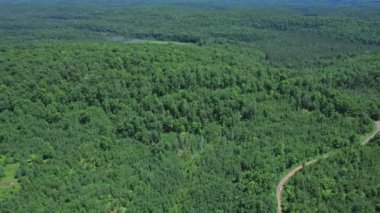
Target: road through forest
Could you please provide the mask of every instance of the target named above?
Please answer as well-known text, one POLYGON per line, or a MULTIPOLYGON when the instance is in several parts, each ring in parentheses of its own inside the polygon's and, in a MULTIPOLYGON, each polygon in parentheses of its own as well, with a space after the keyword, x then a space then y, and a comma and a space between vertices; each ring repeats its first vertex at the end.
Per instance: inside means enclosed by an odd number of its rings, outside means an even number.
MULTIPOLYGON (((282 213, 282 192, 286 184, 290 178, 300 171, 306 166, 308 166, 317 162, 320 158, 316 158, 312 160, 305 163, 304 165, 300 165, 294 168, 287 173, 281 180, 278 185, 276 190, 277 204, 278 204, 277 211, 278 213, 282 213)), ((376 127, 376 130, 368 137, 361 143, 361 145, 365 145, 373 138, 374 138, 377 133, 380 132, 380 121, 376 121, 375 123, 376 127)), ((329 157, 329 154, 327 154, 322 157, 325 158, 329 157)))

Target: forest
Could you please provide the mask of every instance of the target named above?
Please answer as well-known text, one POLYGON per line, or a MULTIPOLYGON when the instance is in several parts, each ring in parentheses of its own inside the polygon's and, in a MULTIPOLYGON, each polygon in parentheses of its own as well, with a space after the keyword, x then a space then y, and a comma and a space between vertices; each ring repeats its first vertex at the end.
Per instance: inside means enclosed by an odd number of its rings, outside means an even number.
POLYGON ((113 1, 108 4, 97 1, 84 1, 80 3, 33 1, 12 2, 0 0, 0 212, 253 212, 276 212, 276 184, 292 168, 318 156, 334 152, 333 156, 304 169, 290 180, 283 193, 283 212, 380 212, 379 148, 380 136, 376 136, 367 146, 359 146, 363 139, 374 131, 374 122, 380 119, 380 5, 375 3, 302 3, 298 2, 234 4, 226 0, 218 4, 199 1, 180 2, 164 1, 154 4, 137 4, 133 1, 113 1))
POLYGON ((380 169, 378 165, 380 164, 379 154, 380 136, 378 136, 366 147, 352 147, 344 149, 332 158, 319 163, 312 167, 306 169, 299 175, 293 179, 286 191, 287 211, 304 211, 307 204, 312 212, 330 212, 332 209, 338 212, 378 212, 380 209, 379 201, 380 189, 380 169))

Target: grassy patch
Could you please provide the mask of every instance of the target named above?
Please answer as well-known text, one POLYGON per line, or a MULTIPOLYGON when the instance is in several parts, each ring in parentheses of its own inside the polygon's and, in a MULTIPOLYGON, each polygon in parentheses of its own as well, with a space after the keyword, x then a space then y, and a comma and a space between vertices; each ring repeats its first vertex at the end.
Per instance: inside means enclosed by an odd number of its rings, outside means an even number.
POLYGON ((18 182, 18 181, 15 177, 20 165, 19 163, 15 163, 13 164, 9 164, 4 166, 4 175, 1 179, 0 177, 0 201, 3 200, 12 195, 15 194, 20 191, 21 187, 21 186, 18 182))

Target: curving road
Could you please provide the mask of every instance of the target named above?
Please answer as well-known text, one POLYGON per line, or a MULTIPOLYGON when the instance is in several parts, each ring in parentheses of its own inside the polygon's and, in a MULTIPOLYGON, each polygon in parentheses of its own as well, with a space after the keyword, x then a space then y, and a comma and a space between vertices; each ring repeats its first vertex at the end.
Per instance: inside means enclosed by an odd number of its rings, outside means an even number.
MULTIPOLYGON (((306 166, 308 166, 315 163, 320 159, 318 158, 317 158, 310 161, 309 161, 303 165, 298 166, 290 171, 282 178, 277 187, 276 192, 277 202, 278 206, 277 207, 277 211, 278 213, 282 213, 282 192, 286 184, 290 178, 300 171, 306 166)), ((377 133, 380 132, 380 121, 376 121, 375 123, 376 127, 376 130, 368 137, 361 143, 361 145, 365 145, 373 138, 374 138, 377 133)), ((324 155, 323 158, 326 158, 330 155, 326 154, 328 155, 324 155)))

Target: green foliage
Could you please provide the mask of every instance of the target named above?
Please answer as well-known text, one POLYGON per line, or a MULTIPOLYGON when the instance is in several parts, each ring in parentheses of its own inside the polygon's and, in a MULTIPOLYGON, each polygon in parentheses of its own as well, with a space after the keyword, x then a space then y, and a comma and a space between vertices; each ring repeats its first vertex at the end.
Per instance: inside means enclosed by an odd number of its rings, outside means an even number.
POLYGON ((2 43, 15 42, 23 42, 27 40, 67 40, 102 41, 106 40, 121 43, 127 42, 138 43, 144 40, 172 41, 205 45, 219 43, 242 43, 246 46, 259 49, 265 53, 267 62, 277 66, 285 65, 289 67, 310 66, 325 66, 333 63, 340 58, 368 51, 379 51, 380 33, 377 21, 380 18, 378 14, 379 5, 362 4, 360 8, 341 6, 333 6, 337 10, 332 10, 330 6, 301 4, 294 6, 278 3, 271 6, 264 5, 246 6, 226 6, 219 8, 208 5, 190 4, 177 4, 177 6, 140 6, 120 5, 116 7, 105 4, 77 4, 6 4, 0 8, 0 13, 4 17, 0 21, 0 35, 9 39, 1 39, 2 43), (41 9, 46 12, 40 14, 41 9))
POLYGON ((336 155, 313 166, 305 168, 300 174, 298 174, 290 181, 285 190, 286 198, 285 211, 307 211, 307 209, 312 211, 317 210, 323 212, 327 212, 331 210, 349 212, 377 212, 379 207, 379 180, 380 170, 378 166, 380 162, 378 152, 380 151, 379 142, 380 137, 378 135, 372 142, 371 140, 369 147, 358 147, 346 149, 336 155))
POLYGON ((0 178, 3 178, 5 176, 5 172, 3 166, 0 166, 0 178))
MULTIPOLYGON (((0 182, 7 178, 15 184, 11 196, 1 196, 0 211, 11 212, 72 211, 77 212, 119 211, 124 212, 270 212, 275 208, 274 191, 278 180, 285 171, 308 158, 357 144, 357 138, 372 131, 372 120, 380 117, 378 31, 376 20, 351 8, 339 8, 339 13, 329 13, 318 7, 313 8, 315 15, 306 15, 293 8, 223 8, 188 6, 118 8, 92 5, 80 6, 65 6, 57 4, 5 4, 0 10, 0 151, 8 158, 0 161, 5 175, 0 182)), ((334 193, 329 189, 336 183, 327 179, 321 195, 326 199, 334 193)), ((302 199, 295 193, 298 188, 290 187, 288 191, 289 202, 297 202, 302 199)), ((358 199, 357 206, 374 207, 363 199, 358 199)), ((355 173, 358 167, 355 161, 349 173, 355 173)), ((366 8, 370 14, 377 8, 366 8)))
POLYGON ((19 163, 13 163, 15 164, 10 164, 0 165, 0 201, 3 201, 8 198, 16 196, 21 189, 21 188, 20 184, 16 178, 17 173, 20 165, 19 163))

